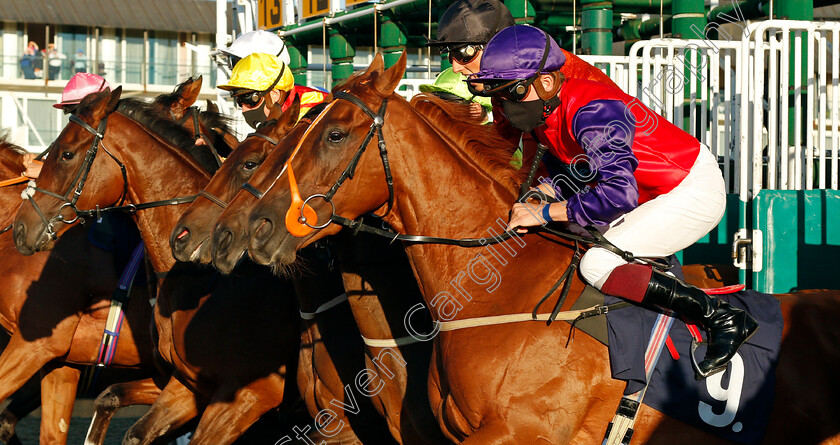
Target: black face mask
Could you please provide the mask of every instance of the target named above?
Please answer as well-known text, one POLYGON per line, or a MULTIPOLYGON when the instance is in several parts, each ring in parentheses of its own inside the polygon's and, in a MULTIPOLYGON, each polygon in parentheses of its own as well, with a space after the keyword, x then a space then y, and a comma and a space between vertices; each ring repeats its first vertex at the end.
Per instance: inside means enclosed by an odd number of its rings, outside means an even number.
POLYGON ((257 130, 258 125, 264 121, 268 120, 265 110, 267 102, 267 98, 264 98, 259 105, 255 108, 247 111, 243 111, 242 115, 248 125, 257 130))
POLYGON ((503 110, 506 117, 514 128, 527 133, 539 126, 545 123, 545 120, 560 103, 559 97, 555 96, 547 101, 539 100, 520 102, 509 100, 502 101, 503 110))

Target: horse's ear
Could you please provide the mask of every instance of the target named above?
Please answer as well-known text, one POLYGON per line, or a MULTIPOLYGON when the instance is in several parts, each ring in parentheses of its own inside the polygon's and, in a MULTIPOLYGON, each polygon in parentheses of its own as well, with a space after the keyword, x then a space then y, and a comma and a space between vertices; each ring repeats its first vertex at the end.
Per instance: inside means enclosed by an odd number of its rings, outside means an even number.
POLYGON ((176 92, 179 97, 171 106, 171 113, 177 118, 181 118, 186 109, 196 102, 203 82, 202 75, 193 80, 192 78, 188 79, 177 88, 176 92))
POLYGON ((106 114, 110 114, 116 110, 119 103, 122 90, 122 86, 121 85, 111 91, 110 96, 106 110, 106 114))
POLYGON ((275 104, 275 106, 273 106, 269 109, 269 113, 267 117, 268 120, 276 120, 280 118, 283 113, 281 104, 275 104))
POLYGON ((236 137, 230 133, 225 132, 218 128, 214 127, 211 129, 222 137, 228 146, 234 149, 240 144, 240 141, 236 139, 236 137))
POLYGON ((378 52, 374 57, 372 62, 364 73, 366 77, 369 77, 375 73, 379 74, 383 71, 384 67, 384 61, 382 55, 378 52))
POLYGON ((300 112, 300 96, 296 94, 292 103, 278 120, 277 124, 273 127, 272 132, 275 137, 280 138, 284 136, 292 129, 297 122, 300 112))
POLYGON ((397 62, 374 80, 374 89, 380 97, 388 97, 393 93, 400 81, 402 79, 406 69, 406 52, 404 51, 397 62))
POLYGON ((206 101, 206 110, 213 113, 219 113, 219 109, 218 106, 208 99, 206 101))

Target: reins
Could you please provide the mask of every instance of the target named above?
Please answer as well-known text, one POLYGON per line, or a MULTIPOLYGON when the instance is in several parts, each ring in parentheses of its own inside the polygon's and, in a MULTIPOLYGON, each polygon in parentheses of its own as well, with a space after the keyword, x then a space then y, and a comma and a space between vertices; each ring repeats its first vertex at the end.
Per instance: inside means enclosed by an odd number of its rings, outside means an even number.
POLYGON ((223 161, 217 150, 212 142, 211 138, 205 134, 201 132, 200 127, 199 115, 200 111, 197 106, 190 106, 181 119, 176 120, 171 110, 169 110, 170 116, 180 125, 184 125, 187 119, 188 119, 192 116, 195 140, 202 139, 206 144, 210 150, 218 167, 221 167, 223 161))
MULTIPOLYGON (((456 245, 462 247, 480 247, 505 242, 518 234, 512 228, 492 237, 473 238, 453 238, 403 234, 365 224, 362 217, 355 221, 336 214, 332 198, 347 178, 353 178, 357 164, 375 134, 378 139, 378 145, 389 192, 386 215, 391 211, 394 199, 393 182, 385 141, 382 133, 387 103, 384 99, 377 114, 357 97, 345 91, 334 93, 334 98, 345 100, 355 105, 373 119, 370 129, 348 165, 335 183, 326 194, 314 194, 304 200, 299 221, 312 229, 322 229, 332 222, 352 230, 354 235, 361 231, 390 239, 392 243, 397 240, 413 244, 433 244, 456 245), (318 196, 332 206, 330 218, 325 224, 318 226, 310 225, 303 216, 302 210, 306 207, 309 201, 318 196)), ((583 236, 573 233, 548 227, 544 223, 542 230, 557 236, 574 242, 574 254, 567 269, 546 294, 539 301, 530 315, 532 320, 542 319, 537 313, 540 306, 562 285, 561 293, 551 312, 545 319, 549 325, 557 318, 571 288, 572 279, 578 267, 581 257, 579 242, 601 247, 617 255, 627 262, 643 262, 659 269, 667 270, 671 267, 663 259, 653 258, 638 258, 630 252, 622 250, 610 242, 594 227, 588 226, 584 228, 590 236, 583 236)), ((540 162, 548 148, 533 135, 538 144, 537 152, 526 178, 520 188, 519 202, 525 202, 529 196, 539 197, 542 203, 557 202, 540 191, 530 189, 540 162)), ((248 190, 246 183, 243 187, 259 199, 265 194, 257 190, 248 190)), ((594 311, 586 311, 586 316, 599 315, 604 312, 594 311)))

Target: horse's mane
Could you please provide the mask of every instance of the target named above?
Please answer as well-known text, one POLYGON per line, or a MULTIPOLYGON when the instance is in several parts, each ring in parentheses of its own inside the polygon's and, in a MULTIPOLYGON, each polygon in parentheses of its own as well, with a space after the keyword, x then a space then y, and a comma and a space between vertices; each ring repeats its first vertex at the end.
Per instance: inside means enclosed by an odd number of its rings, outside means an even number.
POLYGON ((24 149, 10 142, 8 132, 0 132, 0 164, 6 168, 13 172, 19 172, 22 168, 22 156, 27 153, 24 149))
POLYGON ((483 169, 502 183, 515 190, 524 178, 524 172, 515 169, 510 163, 513 152, 510 142, 500 136, 492 125, 484 125, 479 121, 472 117, 469 106, 450 102, 431 94, 419 94, 412 97, 411 104, 418 113, 427 120, 436 131, 447 138, 452 142, 452 146, 459 149, 483 169))
MULTIPOLYGON (((204 168, 211 173, 215 173, 218 167, 212 154, 206 147, 196 146, 194 135, 169 117, 159 109, 150 103, 134 98, 120 99, 117 111, 132 120, 138 123, 166 141, 186 151, 204 168)), ((82 114, 86 111, 80 109, 77 114, 82 114)), ((82 105, 86 105, 83 100, 82 105)))

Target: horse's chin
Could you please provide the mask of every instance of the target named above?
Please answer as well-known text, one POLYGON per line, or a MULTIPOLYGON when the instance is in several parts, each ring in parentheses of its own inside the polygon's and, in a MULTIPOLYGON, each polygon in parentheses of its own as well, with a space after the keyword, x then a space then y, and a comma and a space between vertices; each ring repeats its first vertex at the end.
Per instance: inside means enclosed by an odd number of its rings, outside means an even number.
POLYGON ((47 235, 43 225, 38 225, 34 230, 30 231, 31 227, 18 223, 14 225, 13 234, 13 239, 18 252, 26 256, 29 256, 41 251, 48 251, 54 248, 56 240, 47 235), (31 233, 38 233, 38 237, 33 237, 31 233))
POLYGON ((212 259, 213 266, 221 272, 226 275, 230 274, 243 259, 245 256, 246 250, 234 250, 222 258, 217 257, 212 259))
POLYGON ((186 262, 191 262, 201 264, 209 264, 212 262, 212 258, 209 245, 209 237, 206 237, 198 243, 191 243, 183 249, 173 249, 173 257, 179 261, 186 262))

